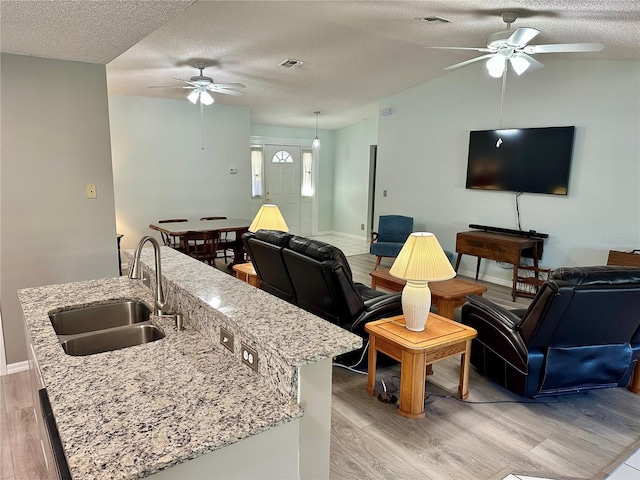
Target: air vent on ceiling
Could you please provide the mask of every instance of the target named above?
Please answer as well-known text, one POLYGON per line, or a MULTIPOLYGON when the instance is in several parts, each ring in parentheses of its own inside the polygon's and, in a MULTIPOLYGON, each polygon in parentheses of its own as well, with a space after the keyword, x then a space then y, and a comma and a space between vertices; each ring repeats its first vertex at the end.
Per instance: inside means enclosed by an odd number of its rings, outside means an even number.
POLYGON ((295 68, 303 64, 304 62, 299 60, 291 59, 287 59, 279 64, 279 66, 291 69, 295 68))
POLYGON ((415 19, 417 20, 429 23, 450 23, 451 21, 441 17, 435 16, 430 16, 428 17, 422 17, 415 19))

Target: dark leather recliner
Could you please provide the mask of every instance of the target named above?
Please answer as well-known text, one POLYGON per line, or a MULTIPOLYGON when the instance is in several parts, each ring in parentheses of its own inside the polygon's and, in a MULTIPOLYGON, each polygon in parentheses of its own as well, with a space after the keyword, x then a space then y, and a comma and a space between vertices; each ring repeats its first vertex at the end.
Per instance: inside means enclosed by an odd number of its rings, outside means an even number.
POLYGON ((354 283, 348 262, 342 251, 335 246, 311 239, 268 230, 260 230, 255 233, 245 233, 242 238, 252 260, 256 272, 261 281, 261 288, 302 308, 363 337, 369 338, 364 329, 365 322, 401 314, 401 293, 387 294, 372 289, 360 283, 354 283))
POLYGON ((575 393, 592 389, 628 385, 640 353, 640 267, 596 266, 556 269, 540 288, 527 310, 507 310, 481 297, 471 296, 462 308, 462 322, 478 330, 478 336, 472 343, 471 362, 480 373, 488 376, 508 389, 520 395, 532 398, 539 396, 575 393))

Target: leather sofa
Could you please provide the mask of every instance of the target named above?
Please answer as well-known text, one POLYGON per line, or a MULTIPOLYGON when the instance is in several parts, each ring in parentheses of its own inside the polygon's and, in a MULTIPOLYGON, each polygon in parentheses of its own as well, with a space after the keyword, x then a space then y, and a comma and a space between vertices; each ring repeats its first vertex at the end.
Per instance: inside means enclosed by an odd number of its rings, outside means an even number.
POLYGON ((478 330, 478 337, 472 341, 471 362, 478 371, 519 395, 533 398, 538 396, 576 393, 593 389, 628 385, 640 355, 640 268, 632 267, 595 266, 578 268, 561 268, 553 271, 526 310, 507 310, 481 297, 470 295, 462 310, 461 322, 478 330))
MULTIPOLYGON (((372 289, 361 283, 353 282, 351 269, 342 251, 336 247, 323 242, 282 232, 269 230, 260 230, 255 233, 245 233, 242 239, 260 280, 262 289, 322 318, 368 339, 364 327, 365 323, 382 318, 402 314, 401 293, 387 294, 372 289)), ((356 354, 348 357, 355 358, 356 354)))

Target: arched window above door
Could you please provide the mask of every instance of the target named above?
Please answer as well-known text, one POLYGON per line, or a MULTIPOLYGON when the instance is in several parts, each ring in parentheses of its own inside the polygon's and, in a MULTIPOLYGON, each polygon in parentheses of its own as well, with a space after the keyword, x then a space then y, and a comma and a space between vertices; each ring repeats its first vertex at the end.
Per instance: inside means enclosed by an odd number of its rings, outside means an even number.
POLYGON ((293 158, 290 153, 284 150, 280 150, 273 155, 272 159, 272 163, 293 163, 293 158))

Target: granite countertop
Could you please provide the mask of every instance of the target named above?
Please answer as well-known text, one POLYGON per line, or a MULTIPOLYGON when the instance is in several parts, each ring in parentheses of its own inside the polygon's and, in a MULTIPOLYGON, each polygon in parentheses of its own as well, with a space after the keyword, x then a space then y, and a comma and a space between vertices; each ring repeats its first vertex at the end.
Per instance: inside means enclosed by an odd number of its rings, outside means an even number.
MULTIPOLYGON (((240 363, 236 355, 231 355, 208 335, 196 329, 195 315, 190 325, 188 311, 186 331, 176 331, 172 321, 152 316, 152 321, 164 330, 166 337, 151 343, 93 355, 73 357, 64 353, 48 318, 48 312, 118 299, 136 299, 153 306, 153 296, 141 282, 119 277, 25 289, 18 292, 33 345, 73 477, 98 479, 141 478, 301 417, 304 413, 292 396, 284 394, 259 375, 240 363)), ((353 350, 362 344, 360 338, 227 275, 169 249, 163 248, 163 278, 173 284, 178 284, 221 318, 241 335, 251 331, 261 348, 277 351, 292 368, 353 350), (312 342, 309 333, 318 337, 312 342)), ((145 250, 143 261, 153 257, 145 250)))

